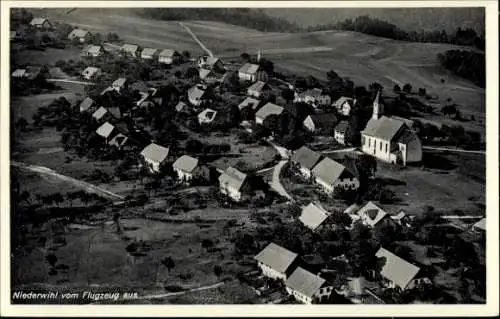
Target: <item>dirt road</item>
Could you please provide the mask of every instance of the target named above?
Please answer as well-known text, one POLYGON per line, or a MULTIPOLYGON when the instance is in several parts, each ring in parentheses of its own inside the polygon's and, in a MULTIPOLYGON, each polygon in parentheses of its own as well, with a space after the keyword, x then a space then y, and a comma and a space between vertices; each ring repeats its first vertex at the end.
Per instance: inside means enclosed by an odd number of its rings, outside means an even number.
POLYGON ((179 21, 179 25, 187 31, 191 36, 206 53, 211 57, 213 57, 214 56, 212 52, 201 42, 191 30, 190 28, 183 23, 179 21))
POLYGON ((485 155, 486 153, 486 151, 473 150, 468 150, 453 148, 439 147, 423 146, 422 149, 425 150, 445 151, 453 152, 464 153, 480 154, 485 155))

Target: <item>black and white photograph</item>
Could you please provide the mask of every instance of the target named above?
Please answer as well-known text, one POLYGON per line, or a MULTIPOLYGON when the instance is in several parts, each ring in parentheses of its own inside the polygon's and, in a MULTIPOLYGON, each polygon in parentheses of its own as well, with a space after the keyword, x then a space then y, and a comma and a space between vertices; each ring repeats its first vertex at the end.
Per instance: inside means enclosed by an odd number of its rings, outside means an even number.
MULTIPOLYGON (((498 141, 498 100, 489 101, 498 87, 498 69, 487 67, 487 60, 499 60, 485 48, 498 47, 498 30, 487 33, 487 0, 473 6, 427 7, 379 6, 365 1, 353 7, 309 7, 268 7, 260 2, 237 8, 223 2, 216 6, 185 3, 184 7, 161 1, 146 6, 78 5, 70 1, 24 6, 11 2, 2 16, 2 54, 8 49, 2 68, 3 80, 2 127, 4 159, 2 172, 8 180, 2 222, 9 232, 1 265, 8 264, 9 272, 2 284, 8 286, 8 295, 1 296, 11 305, 285 305, 313 311, 316 305, 351 305, 351 312, 368 305, 495 305, 498 314, 498 298, 488 292, 498 292, 498 238, 487 236, 486 228, 498 237, 498 194, 486 195, 498 188, 498 156, 486 169, 487 158, 498 141)), ((497 3, 492 14, 498 20, 497 3)))

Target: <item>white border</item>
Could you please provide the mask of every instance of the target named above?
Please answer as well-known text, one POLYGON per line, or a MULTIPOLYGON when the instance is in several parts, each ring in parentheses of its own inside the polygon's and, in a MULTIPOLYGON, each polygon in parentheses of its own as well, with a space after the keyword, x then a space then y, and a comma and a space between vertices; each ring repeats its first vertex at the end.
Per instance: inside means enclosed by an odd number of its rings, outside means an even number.
POLYGON ((1 150, 0 154, 1 254, 1 275, 0 280, 1 314, 7 316, 151 316, 159 317, 212 316, 249 316, 253 317, 270 316, 342 316, 346 317, 359 316, 458 316, 476 315, 481 316, 497 316, 499 312, 498 267, 499 263, 498 246, 499 241, 498 176, 499 163, 498 154, 498 121, 499 117, 498 88, 498 3, 494 1, 334 1, 309 2, 305 1, 267 1, 263 2, 241 1, 176 1, 172 2, 138 1, 21 1, 1 0, 1 73, 0 144, 1 150), (487 163, 486 202, 488 219, 487 242, 487 305, 382 305, 378 306, 364 305, 317 305, 308 307, 303 305, 245 305, 239 306, 185 305, 154 305, 150 306, 138 305, 113 306, 109 305, 101 306, 87 305, 83 306, 65 305, 50 306, 38 305, 10 305, 10 249, 9 240, 10 236, 9 187, 9 107, 10 103, 9 96, 9 12, 12 7, 157 7, 160 6, 181 7, 303 7, 340 7, 344 8, 367 7, 371 8, 418 7, 485 7, 486 27, 487 84, 486 101, 487 163))

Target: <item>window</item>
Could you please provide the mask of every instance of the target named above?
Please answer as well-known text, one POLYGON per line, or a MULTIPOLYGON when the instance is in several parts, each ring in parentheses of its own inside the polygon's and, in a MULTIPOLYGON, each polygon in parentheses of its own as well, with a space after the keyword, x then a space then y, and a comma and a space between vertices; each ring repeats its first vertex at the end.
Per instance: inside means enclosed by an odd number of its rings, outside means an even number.
POLYGON ((382 146, 383 146, 382 142, 379 142, 380 149, 382 152, 382 146))
POLYGON ((371 147, 371 138, 368 138, 368 147, 371 147))
POLYGON ((388 150, 388 143, 386 143, 385 146, 385 151, 387 154, 388 150))

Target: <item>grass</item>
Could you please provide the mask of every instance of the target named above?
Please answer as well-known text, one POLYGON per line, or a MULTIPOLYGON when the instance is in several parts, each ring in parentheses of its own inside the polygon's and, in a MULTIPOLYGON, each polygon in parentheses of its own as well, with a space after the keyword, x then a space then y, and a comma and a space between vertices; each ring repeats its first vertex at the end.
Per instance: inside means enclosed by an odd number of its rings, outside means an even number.
POLYGON ((50 104, 56 99, 60 97, 65 97, 72 105, 78 100, 83 100, 85 95, 80 92, 76 91, 59 91, 59 92, 44 94, 26 96, 18 97, 13 97, 11 100, 11 110, 14 114, 14 118, 17 119, 23 117, 30 123, 32 123, 32 116, 37 112, 38 108, 42 107, 46 107, 50 104))
POLYGON ((21 64, 36 65, 53 65, 59 60, 76 60, 80 59, 81 49, 77 47, 73 46, 68 46, 63 49, 47 48, 43 51, 39 50, 20 50, 15 53, 16 55, 15 59, 17 63, 21 64))

